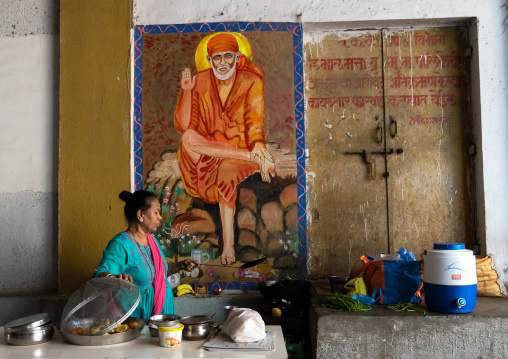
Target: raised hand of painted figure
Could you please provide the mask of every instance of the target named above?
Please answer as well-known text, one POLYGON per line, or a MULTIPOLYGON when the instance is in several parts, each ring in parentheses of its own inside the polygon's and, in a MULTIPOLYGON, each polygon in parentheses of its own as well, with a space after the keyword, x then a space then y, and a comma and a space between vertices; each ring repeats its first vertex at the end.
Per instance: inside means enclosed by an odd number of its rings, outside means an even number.
POLYGON ((189 68, 187 68, 183 71, 182 72, 182 76, 181 85, 183 90, 185 91, 189 91, 193 89, 195 85, 195 76, 193 77, 191 77, 191 72, 189 68))
POLYGON ((183 132, 187 130, 190 122, 191 112, 191 95, 195 85, 195 76, 191 78, 191 70, 187 68, 182 71, 181 86, 183 90, 178 102, 177 109, 175 112, 175 123, 179 131, 183 132))

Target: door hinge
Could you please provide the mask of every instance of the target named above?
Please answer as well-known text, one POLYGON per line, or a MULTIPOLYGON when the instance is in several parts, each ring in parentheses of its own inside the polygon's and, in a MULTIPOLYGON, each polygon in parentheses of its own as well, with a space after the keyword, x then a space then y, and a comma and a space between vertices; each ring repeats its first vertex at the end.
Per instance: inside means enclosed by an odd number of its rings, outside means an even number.
POLYGON ((465 49, 465 51, 464 56, 468 58, 471 58, 473 53, 473 48, 470 46, 465 49))
POLYGON ((476 155, 476 146, 475 144, 471 144, 468 149, 468 151, 469 155, 473 156, 476 155))

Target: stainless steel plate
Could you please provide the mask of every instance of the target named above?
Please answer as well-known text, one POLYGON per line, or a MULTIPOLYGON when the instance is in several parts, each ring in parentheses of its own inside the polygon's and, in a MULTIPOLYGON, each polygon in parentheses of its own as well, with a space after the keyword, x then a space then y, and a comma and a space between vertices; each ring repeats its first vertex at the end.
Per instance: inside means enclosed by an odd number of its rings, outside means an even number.
POLYGON ((176 315, 157 315, 150 317, 150 321, 151 321, 153 325, 157 326, 168 327, 172 327, 176 325, 181 318, 180 316, 176 315))
POLYGON ((179 318, 179 322, 185 325, 207 323, 213 321, 212 317, 211 316, 203 315, 194 315, 192 316, 187 316, 180 319, 179 318))
MULTIPOLYGON (((116 344, 126 342, 137 338, 146 324, 144 319, 132 317, 125 321, 127 324, 134 321, 138 323, 138 328, 121 333, 117 333, 109 335, 95 336, 86 336, 74 335, 67 332, 61 331, 59 327, 57 327, 65 341, 66 341, 72 344, 87 346, 96 346, 116 344)), ((72 317, 67 325, 67 327, 77 328, 75 327, 90 328, 93 324, 93 319, 83 319, 73 320, 72 317)))

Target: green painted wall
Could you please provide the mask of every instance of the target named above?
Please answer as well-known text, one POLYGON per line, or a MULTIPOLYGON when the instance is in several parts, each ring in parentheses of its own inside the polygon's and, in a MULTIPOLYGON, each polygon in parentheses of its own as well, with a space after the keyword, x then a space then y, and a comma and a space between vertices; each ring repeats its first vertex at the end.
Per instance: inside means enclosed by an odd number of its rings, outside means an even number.
POLYGON ((130 114, 130 80, 131 72, 130 49, 130 35, 132 12, 131 0, 60 0, 60 127, 59 150, 59 222, 60 226, 59 245, 59 289, 61 293, 70 293, 91 277, 107 243, 114 235, 125 228, 122 202, 117 195, 124 189, 130 190, 131 125, 130 114))

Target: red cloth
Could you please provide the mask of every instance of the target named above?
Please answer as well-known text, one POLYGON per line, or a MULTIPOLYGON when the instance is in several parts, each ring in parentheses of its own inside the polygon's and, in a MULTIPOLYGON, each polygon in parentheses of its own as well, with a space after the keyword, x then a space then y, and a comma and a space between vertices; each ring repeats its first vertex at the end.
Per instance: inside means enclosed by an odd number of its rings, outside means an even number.
POLYGON ((212 55, 216 53, 228 51, 229 52, 238 52, 239 47, 236 38, 232 35, 224 33, 213 36, 209 41, 207 45, 208 55, 212 55))
POLYGON ((163 308, 165 300, 166 292, 166 287, 164 269, 164 263, 158 246, 156 242, 154 237, 148 232, 147 238, 152 254, 155 271, 154 286, 154 303, 153 308, 152 315, 159 315, 163 308))
POLYGON ((252 61, 248 60, 246 56, 242 54, 236 64, 236 69, 239 70, 248 70, 253 72, 261 76, 262 76, 260 71, 259 70, 254 64, 252 61))

